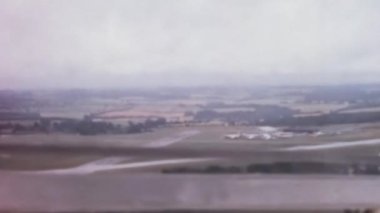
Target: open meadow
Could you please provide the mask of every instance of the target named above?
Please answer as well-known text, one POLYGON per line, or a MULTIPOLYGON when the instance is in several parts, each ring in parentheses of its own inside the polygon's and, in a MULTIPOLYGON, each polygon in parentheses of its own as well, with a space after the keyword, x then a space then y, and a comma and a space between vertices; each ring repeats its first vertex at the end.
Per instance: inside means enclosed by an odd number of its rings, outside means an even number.
POLYGON ((352 129, 341 134, 318 136, 301 135, 293 138, 266 140, 261 139, 253 140, 242 139, 238 140, 230 140, 223 137, 227 134, 242 132, 248 133, 258 131, 255 127, 245 126, 202 126, 180 127, 163 127, 150 132, 138 134, 87 136, 68 134, 49 134, 15 135, 1 136, 0 145, 13 144, 32 144, 40 146, 47 145, 54 145, 70 147, 91 146, 98 147, 112 147, 120 149, 137 148, 145 148, 177 150, 187 150, 191 153, 201 151, 207 153, 208 149, 211 156, 207 159, 195 157, 192 161, 187 157, 166 157, 117 155, 97 153, 78 153, 32 152, 10 152, 4 151, 0 152, 0 170, 34 170, 69 169, 90 164, 93 173, 105 174, 125 172, 156 172, 164 168, 170 168, 182 165, 212 165, 216 163, 220 165, 242 165, 253 163, 271 162, 280 160, 293 161, 323 160, 330 161, 347 161, 346 156, 356 156, 377 157, 380 152, 380 142, 365 143, 365 141, 380 137, 380 133, 376 130, 380 124, 362 124, 360 125, 336 125, 322 128, 336 131, 352 129), (299 147, 300 151, 281 157, 274 154, 279 151, 285 151, 299 147), (212 158, 220 152, 235 153, 232 158, 212 158), (253 152, 251 157, 246 155, 240 160, 239 152, 253 152), (303 150, 303 147, 317 147, 310 150, 303 150), (255 155, 255 152, 261 152, 266 154, 255 155), (362 145, 358 145, 356 141, 363 141, 362 145), (339 144, 336 148, 328 145, 339 144), (348 146, 340 146, 343 142, 348 146), (106 160, 116 158, 120 160, 106 160))

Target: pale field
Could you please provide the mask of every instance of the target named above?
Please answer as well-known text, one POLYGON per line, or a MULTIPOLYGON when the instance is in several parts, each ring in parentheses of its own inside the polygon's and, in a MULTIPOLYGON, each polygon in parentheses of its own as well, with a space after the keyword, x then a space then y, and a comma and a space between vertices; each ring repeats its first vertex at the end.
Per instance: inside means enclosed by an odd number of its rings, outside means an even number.
MULTIPOLYGON (((282 97, 264 98, 259 98, 255 99, 255 98, 242 99, 238 101, 239 104, 251 104, 270 105, 280 105, 294 103, 300 102, 302 98, 299 96, 284 96, 282 97)), ((236 102, 231 102, 231 104, 236 103, 236 102)))
POLYGON ((0 124, 14 124, 29 125, 33 125, 34 123, 40 121, 38 120, 16 120, 12 121, 2 120, 1 119, 0 124))
POLYGON ((163 103, 171 105, 186 105, 194 107, 196 107, 200 105, 204 105, 208 103, 210 100, 203 98, 192 97, 188 99, 182 99, 170 100, 162 101, 162 103, 163 103))
POLYGON ((310 114, 311 115, 318 115, 323 114, 342 109, 348 106, 348 104, 340 103, 325 103, 321 104, 311 103, 304 103, 302 102, 300 97, 296 96, 293 97, 291 96, 287 97, 270 98, 258 99, 245 100, 235 101, 226 101, 226 103, 233 104, 250 104, 269 105, 273 105, 285 107, 292 109, 297 110, 301 113, 298 114, 302 115, 304 114, 306 115, 310 114))
POLYGON ((128 110, 116 111, 109 112, 103 113, 102 112, 101 117, 158 117, 162 116, 169 117, 176 117, 183 116, 183 112, 176 108, 172 107, 166 107, 168 108, 160 107, 155 107, 151 106, 153 107, 134 107, 128 110))
POLYGON ((292 109, 298 110, 302 113, 323 113, 321 114, 327 113, 341 109, 342 109, 348 106, 348 104, 307 104, 299 103, 295 103, 293 104, 285 104, 281 105, 284 106, 288 107, 292 109))
POLYGON ((185 121, 193 119, 189 116, 185 116, 185 112, 189 111, 193 112, 198 110, 198 108, 194 106, 180 104, 174 105, 167 104, 165 105, 162 104, 158 105, 151 104, 146 106, 134 106, 127 110, 113 111, 108 112, 99 114, 98 117, 103 119, 118 118, 131 118, 129 119, 140 118, 161 117, 165 118, 169 121, 185 121))
POLYGON ((232 100, 230 99, 236 100, 244 98, 248 98, 250 97, 249 94, 245 94, 241 92, 226 92, 222 94, 209 93, 205 92, 202 94, 194 94, 190 96, 190 99, 208 102, 212 101, 210 102, 225 100, 232 100))
POLYGON ((60 107, 56 107, 39 109, 39 113, 40 113, 42 117, 57 117, 66 118, 77 119, 81 119, 85 116, 83 115, 88 115, 92 113, 94 113, 108 109, 106 107, 97 105, 83 105, 85 106, 80 106, 60 107))
POLYGON ((81 119, 85 116, 84 115, 88 114, 88 111, 79 111, 75 112, 71 111, 44 111, 40 113, 42 117, 55 117, 64 118, 77 119, 81 119))
POLYGON ((367 108, 363 108, 353 109, 343 110, 339 112, 341 113, 354 113, 369 112, 380 112, 380 107, 369 107, 367 108))
POLYGON ((297 117, 304 117, 315 116, 319 116, 324 114, 326 113, 318 112, 311 112, 309 113, 305 113, 295 114, 292 116, 297 117))
MULTIPOLYGON (((152 117, 163 117, 170 121, 188 121, 192 120, 192 116, 185 116, 185 112, 197 112, 202 110, 202 106, 206 106, 208 103, 219 102, 232 105, 237 104, 250 104, 273 105, 286 107, 300 111, 296 116, 315 116, 342 109, 348 106, 347 104, 310 104, 302 103, 299 96, 291 96, 255 99, 251 98, 242 99, 236 97, 232 98, 220 97, 216 96, 213 98, 193 97, 188 99, 181 99, 158 101, 141 98, 134 98, 110 100, 92 100, 79 106, 49 108, 41 110, 42 116, 53 117, 63 117, 81 119, 85 115, 92 113, 97 114, 97 117, 113 123, 124 124, 130 121, 138 121, 152 117)), ((240 111, 255 111, 254 107, 234 107, 230 108, 209 108, 221 113, 240 111)))
POLYGON ((71 103, 66 103, 62 104, 58 103, 52 106, 47 106, 36 109, 42 116, 47 117, 61 117, 66 118, 81 119, 84 115, 88 115, 92 113, 97 113, 127 108, 129 105, 129 103, 123 100, 117 99, 107 99, 97 98, 99 99, 94 99, 79 101, 71 103))
POLYGON ((93 121, 98 122, 98 121, 102 122, 106 122, 111 123, 118 125, 129 125, 130 122, 138 123, 142 123, 142 122, 146 121, 146 118, 126 118, 121 117, 117 118, 99 118, 93 119, 93 121))
POLYGON ((237 112, 241 111, 248 112, 254 112, 256 111, 255 108, 251 107, 252 108, 248 107, 233 107, 229 108, 215 108, 211 110, 213 110, 220 113, 237 112))

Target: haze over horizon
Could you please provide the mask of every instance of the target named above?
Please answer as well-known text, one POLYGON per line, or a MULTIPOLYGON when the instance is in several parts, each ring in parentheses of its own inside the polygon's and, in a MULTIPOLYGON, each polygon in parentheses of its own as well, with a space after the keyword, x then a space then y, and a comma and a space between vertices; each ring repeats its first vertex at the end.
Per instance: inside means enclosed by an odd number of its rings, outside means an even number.
POLYGON ((232 0, 227 1, 219 0, 159 0, 155 1, 143 0, 122 1, 118 0, 69 0, 63 1, 35 0, 0 0, 0 88, 90 88, 220 85, 334 84, 357 83, 380 83, 380 2, 375 0, 339 0, 335 1, 293 0, 258 0, 254 1, 232 0))

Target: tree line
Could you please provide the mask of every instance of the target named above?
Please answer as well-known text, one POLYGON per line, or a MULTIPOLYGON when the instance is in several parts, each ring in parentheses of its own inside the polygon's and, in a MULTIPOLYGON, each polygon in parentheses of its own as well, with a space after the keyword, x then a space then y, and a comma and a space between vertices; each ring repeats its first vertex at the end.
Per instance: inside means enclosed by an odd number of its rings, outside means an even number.
POLYGON ((79 120, 71 119, 67 119, 59 121, 53 121, 49 119, 41 119, 31 124, 14 123, 10 123, 0 124, 0 129, 10 129, 14 134, 21 133, 33 133, 44 132, 42 133, 56 132, 71 133, 83 135, 113 134, 128 134, 145 132, 164 125, 166 124, 166 119, 162 118, 155 119, 148 119, 143 122, 130 122, 126 125, 115 124, 108 122, 98 121, 94 121, 86 119, 79 120))
POLYGON ((313 162, 276 162, 272 163, 258 163, 250 164, 246 166, 230 166, 210 165, 206 167, 188 167, 166 168, 161 170, 162 173, 169 174, 181 174, 185 173, 208 174, 228 174, 249 173, 272 174, 340 174, 346 175, 350 174, 367 175, 380 175, 379 165, 373 164, 351 164, 335 163, 313 162))

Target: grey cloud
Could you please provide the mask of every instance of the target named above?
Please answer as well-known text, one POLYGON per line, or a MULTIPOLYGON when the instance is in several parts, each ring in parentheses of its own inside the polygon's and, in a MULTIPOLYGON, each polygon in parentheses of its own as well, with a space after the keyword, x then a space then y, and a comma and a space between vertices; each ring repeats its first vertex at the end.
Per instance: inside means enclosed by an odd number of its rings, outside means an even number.
POLYGON ((90 87, 178 85, 251 84, 327 83, 364 82, 373 81, 380 76, 380 6, 380 2, 373 0, 339 0, 335 1, 289 0, 250 1, 236 0, 187 0, 132 0, 128 1, 108 0, 63 0, 59 1, 39 0, 0 0, 0 69, 3 77, 0 83, 3 87, 90 87))

